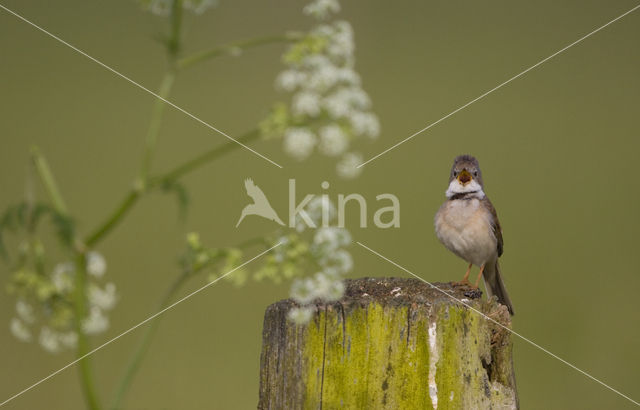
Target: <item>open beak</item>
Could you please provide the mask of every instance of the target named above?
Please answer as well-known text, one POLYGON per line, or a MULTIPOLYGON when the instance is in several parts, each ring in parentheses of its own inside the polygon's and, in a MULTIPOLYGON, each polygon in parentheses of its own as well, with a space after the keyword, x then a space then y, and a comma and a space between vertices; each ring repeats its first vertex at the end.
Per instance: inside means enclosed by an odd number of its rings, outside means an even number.
POLYGON ((472 175, 465 169, 463 169, 462 172, 459 173, 457 177, 458 180, 463 186, 467 184, 472 181, 472 175))

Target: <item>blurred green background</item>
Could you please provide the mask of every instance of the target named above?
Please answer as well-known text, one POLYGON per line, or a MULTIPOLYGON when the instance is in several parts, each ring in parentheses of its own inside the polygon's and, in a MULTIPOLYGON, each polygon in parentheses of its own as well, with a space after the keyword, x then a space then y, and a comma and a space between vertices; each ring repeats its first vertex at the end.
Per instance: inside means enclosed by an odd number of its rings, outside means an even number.
MULTIPOLYGON (((337 180, 333 161, 317 155, 300 164, 285 156, 278 141, 262 141, 253 146, 285 167, 280 169, 241 149, 185 178, 193 201, 186 222, 178 220, 175 199, 157 193, 145 198, 98 250, 107 257, 109 278, 117 283, 120 296, 109 331, 93 339, 96 346, 149 316, 177 271, 176 262, 188 231, 198 231, 208 246, 229 246, 273 229, 271 222, 256 219, 233 228, 246 199, 242 180, 251 176, 266 192, 277 210, 287 209, 287 179, 297 178, 299 193, 319 193, 322 180, 331 181, 330 194, 359 192, 375 210, 375 195, 391 191, 402 201, 400 229, 357 228, 351 218, 353 237, 430 281, 460 280, 466 264, 440 246, 433 232, 433 215, 443 200, 451 160, 460 152, 478 156, 485 176, 486 190, 498 210, 504 231, 503 274, 517 310, 513 329, 637 400, 640 396, 640 351, 638 235, 640 228, 640 187, 638 180, 640 65, 640 15, 637 11, 365 167, 363 175, 354 181, 337 180)), ((354 24, 358 70, 382 123, 382 136, 376 142, 361 145, 367 159, 636 5, 631 1, 444 2, 438 1, 344 1, 341 16, 354 24)), ((22 199, 30 144, 38 144, 48 159, 82 231, 97 225, 123 196, 137 172, 153 98, 0 9, 0 209, 22 199)), ((168 312, 127 400, 126 409, 248 409, 257 404, 262 318, 265 306, 288 295, 288 285, 250 283, 241 289, 222 282, 168 312)), ((150 88, 156 89, 164 66, 163 50, 155 39, 163 28, 161 20, 141 10, 134 1, 1 1, 5 5, 150 88)), ((273 86, 284 45, 272 45, 201 65, 179 77, 170 100, 232 135, 240 135, 261 120, 278 95, 273 86)), ((515 365, 522 409, 632 409, 629 402, 521 340, 515 338, 515 365)), ((235 40, 296 29, 307 30, 313 22, 301 14, 301 1, 221 0, 219 7, 185 21, 187 53, 235 40)), ((12 395, 74 359, 72 353, 48 355, 36 345, 20 343, 7 331, 15 300, 2 291, 0 299, 0 401, 12 395)), ((164 170, 226 140, 177 111, 168 108, 153 169, 164 170)), ((68 369, 7 405, 6 409, 78 409, 84 407, 75 369, 68 369)), ((101 395, 108 396, 141 331, 126 336, 92 356, 101 395)), ((354 244, 355 276, 406 276, 402 272, 354 244)), ((184 294, 205 284, 202 276, 189 283, 184 294)), ((3 287, 10 271, 0 268, 3 287)))

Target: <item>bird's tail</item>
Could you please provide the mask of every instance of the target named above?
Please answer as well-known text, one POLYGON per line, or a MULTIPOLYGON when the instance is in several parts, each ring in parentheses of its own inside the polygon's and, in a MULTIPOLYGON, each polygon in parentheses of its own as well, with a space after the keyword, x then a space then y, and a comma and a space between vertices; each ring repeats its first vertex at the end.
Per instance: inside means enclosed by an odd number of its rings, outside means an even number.
POLYGON ((483 277, 488 295, 488 297, 496 296, 499 303, 506 305, 511 315, 514 315, 514 309, 511 301, 501 276, 500 271, 499 264, 496 260, 495 264, 488 264, 483 271, 483 277))

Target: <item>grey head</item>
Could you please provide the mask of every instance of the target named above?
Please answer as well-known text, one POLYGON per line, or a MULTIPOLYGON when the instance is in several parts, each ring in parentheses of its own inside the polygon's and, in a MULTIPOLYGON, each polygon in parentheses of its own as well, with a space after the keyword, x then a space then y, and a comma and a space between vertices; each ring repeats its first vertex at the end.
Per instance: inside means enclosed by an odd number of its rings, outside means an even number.
POLYGON ((473 181, 477 182, 483 188, 483 183, 482 174, 480 169, 478 160, 470 155, 466 154, 464 155, 460 155, 455 158, 451 170, 449 181, 450 183, 456 178, 461 184, 466 185, 473 181))

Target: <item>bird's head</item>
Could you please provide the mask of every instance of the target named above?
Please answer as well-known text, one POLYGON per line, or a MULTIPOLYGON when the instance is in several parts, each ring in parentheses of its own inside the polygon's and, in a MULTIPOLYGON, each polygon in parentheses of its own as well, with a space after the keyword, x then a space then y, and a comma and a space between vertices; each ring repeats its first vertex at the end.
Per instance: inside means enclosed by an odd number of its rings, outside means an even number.
POLYGON ((450 198, 458 194, 468 194, 480 198, 484 197, 482 174, 477 159, 469 155, 460 155, 454 159, 454 162, 450 173, 449 186, 446 193, 447 197, 450 198))

